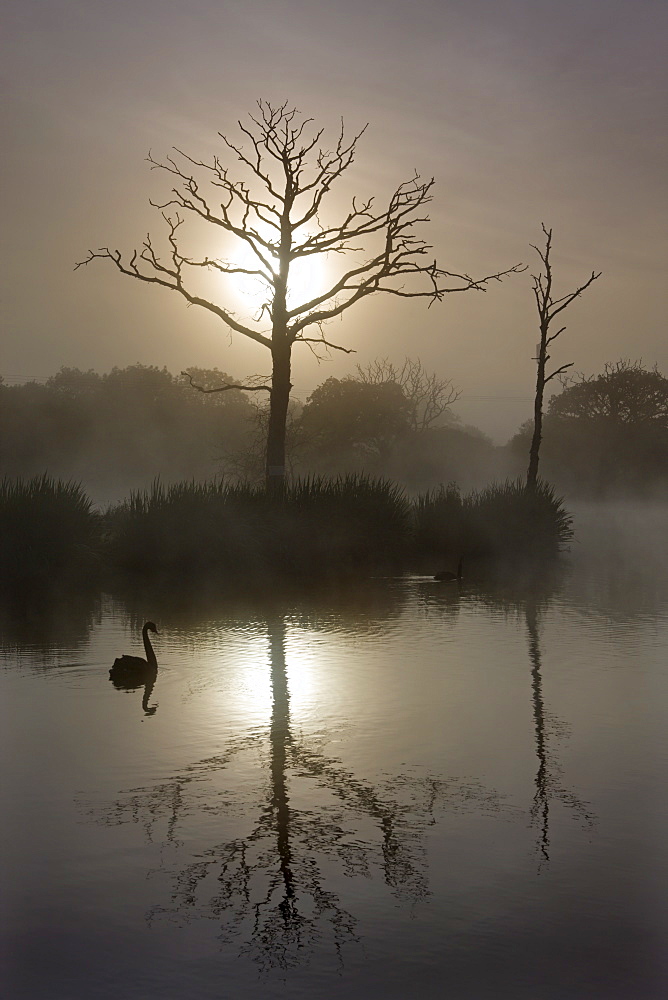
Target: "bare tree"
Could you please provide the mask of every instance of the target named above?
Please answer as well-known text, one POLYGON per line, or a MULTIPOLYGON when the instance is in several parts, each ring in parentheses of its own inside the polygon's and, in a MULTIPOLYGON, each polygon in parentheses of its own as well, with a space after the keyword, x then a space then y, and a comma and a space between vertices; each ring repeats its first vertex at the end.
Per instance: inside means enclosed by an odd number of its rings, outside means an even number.
POLYGON ((532 276, 534 293, 539 317, 540 342, 537 346, 537 376, 534 407, 534 424, 527 475, 527 487, 533 489, 537 485, 539 454, 542 433, 543 403, 545 386, 552 379, 563 374, 573 363, 565 364, 546 375, 547 364, 550 359, 547 347, 565 331, 565 326, 550 334, 551 322, 591 285, 602 274, 593 272, 587 281, 572 292, 557 298, 553 297, 553 275, 550 257, 552 246, 552 229, 546 229, 545 224, 540 224, 545 238, 545 249, 532 245, 540 257, 543 267, 541 272, 532 276))
POLYGON ((461 391, 455 388, 451 380, 441 378, 435 373, 427 373, 419 359, 411 359, 407 357, 401 366, 393 364, 387 358, 377 359, 365 366, 357 365, 359 379, 368 384, 378 384, 386 382, 393 382, 401 386, 408 405, 408 418, 411 429, 416 432, 424 431, 448 411, 449 407, 460 398, 461 391))
MULTIPOLYGON (((364 128, 351 139, 345 138, 343 124, 332 150, 320 145, 323 132, 286 103, 277 106, 261 100, 248 125, 238 122, 243 137, 238 144, 220 135, 229 152, 237 158, 250 181, 233 179, 217 155, 207 163, 177 149, 162 162, 148 155, 152 168, 166 172, 174 185, 165 203, 151 202, 161 213, 167 228, 167 253, 161 257, 150 235, 128 256, 106 247, 91 252, 76 267, 107 257, 126 276, 174 290, 188 303, 212 312, 229 328, 270 350, 272 361, 271 385, 245 384, 241 388, 269 391, 270 413, 267 436, 266 467, 267 486, 281 491, 285 476, 285 426, 290 388, 292 345, 303 342, 316 352, 320 349, 350 350, 325 338, 323 325, 366 297, 379 292, 410 298, 425 298, 430 304, 455 291, 484 290, 487 283, 519 269, 513 268, 480 278, 444 270, 430 256, 431 247, 415 234, 415 227, 429 220, 423 209, 432 199, 433 178, 424 182, 417 174, 397 187, 384 208, 377 208, 373 197, 353 202, 336 225, 320 221, 323 202, 334 184, 352 163, 364 128), (362 254, 368 238, 375 239, 376 248, 350 266, 322 292, 295 306, 289 297, 292 265, 318 255, 362 254), (242 323, 228 306, 222 306, 197 290, 192 278, 202 269, 236 279, 256 279, 265 297, 255 318, 242 323), (186 255, 180 248, 181 227, 186 219, 211 224, 249 252, 252 263, 246 266, 232 260, 186 255), (255 196, 249 184, 262 193, 255 196)), ((221 390, 240 386, 220 385, 221 390)))

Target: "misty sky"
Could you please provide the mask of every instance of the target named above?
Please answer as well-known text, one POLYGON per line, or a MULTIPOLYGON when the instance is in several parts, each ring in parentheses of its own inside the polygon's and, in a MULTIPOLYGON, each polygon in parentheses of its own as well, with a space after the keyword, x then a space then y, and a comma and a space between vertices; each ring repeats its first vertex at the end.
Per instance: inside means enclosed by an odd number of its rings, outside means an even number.
MULTIPOLYGON (((48 376, 64 365, 105 370, 138 362, 168 367, 217 366, 239 377, 269 370, 269 352, 228 332, 214 317, 187 307, 177 297, 123 277, 103 262, 73 272, 90 247, 131 248, 162 227, 147 198, 164 193, 164 180, 148 170, 147 151, 162 157, 173 144, 205 159, 218 150, 217 131, 231 134, 258 98, 291 103, 335 133, 342 115, 351 132, 371 123, 340 196, 332 194, 332 210, 352 191, 384 198, 415 170, 437 179, 427 236, 442 267, 482 274, 533 259, 542 221, 554 228, 556 287, 568 292, 596 269, 604 275, 566 315, 567 330, 555 347, 554 359, 592 374, 620 356, 639 358, 668 372, 668 346, 665 334, 666 240, 666 57, 668 6, 664 0, 344 0, 328 4, 303 0, 246 0, 239 2, 148 0, 5 0, 3 17, 4 149, 2 156, 2 347, 0 371, 9 380, 48 376)), ((530 414, 537 334, 530 278, 526 273, 482 293, 450 296, 427 312, 423 304, 373 296, 326 331, 359 354, 316 363, 304 345, 294 350, 295 395, 302 399, 329 375, 341 376, 379 356, 418 358, 463 389, 458 413, 502 441, 530 414)))

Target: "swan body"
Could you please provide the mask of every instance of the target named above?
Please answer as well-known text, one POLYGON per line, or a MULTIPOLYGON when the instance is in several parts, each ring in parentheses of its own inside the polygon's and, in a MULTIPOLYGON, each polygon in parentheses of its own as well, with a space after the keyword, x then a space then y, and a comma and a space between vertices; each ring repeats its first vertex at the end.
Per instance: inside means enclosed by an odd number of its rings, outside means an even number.
POLYGON ((444 570, 437 572, 434 577, 435 580, 443 582, 460 582, 462 579, 462 569, 463 561, 460 557, 458 564, 456 574, 450 571, 444 570))
POLYGON ((136 678, 140 684, 148 673, 157 670, 157 660, 148 635, 149 631, 158 634, 157 626, 149 620, 142 628, 142 636, 147 659, 138 656, 124 655, 115 660, 109 672, 110 679, 123 681, 136 678))

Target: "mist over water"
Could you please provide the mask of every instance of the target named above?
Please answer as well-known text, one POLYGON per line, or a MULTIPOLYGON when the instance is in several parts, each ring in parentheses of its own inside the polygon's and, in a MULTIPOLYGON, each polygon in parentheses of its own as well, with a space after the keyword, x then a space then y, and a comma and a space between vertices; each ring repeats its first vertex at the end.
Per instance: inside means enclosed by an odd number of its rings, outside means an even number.
POLYGON ((663 720, 668 642, 668 514, 662 505, 579 505, 574 508, 576 538, 557 571, 531 581, 496 577, 493 587, 465 579, 458 585, 415 576, 364 580, 292 594, 230 595, 215 589, 135 589, 5 609, 2 624, 4 815, 3 979, 12 998, 219 996, 222 982, 230 996, 478 997, 617 998, 666 995, 664 795, 667 746, 663 720), (144 689, 116 690, 108 678, 109 666, 122 653, 141 654, 141 625, 155 619, 158 673, 147 702, 144 689))

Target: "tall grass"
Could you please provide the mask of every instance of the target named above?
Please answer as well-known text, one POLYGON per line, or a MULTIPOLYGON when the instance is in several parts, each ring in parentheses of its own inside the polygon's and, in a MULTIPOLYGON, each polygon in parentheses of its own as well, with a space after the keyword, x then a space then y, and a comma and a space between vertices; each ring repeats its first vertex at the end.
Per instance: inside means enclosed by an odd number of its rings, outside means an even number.
POLYGON ((455 486, 421 495, 414 503, 415 533, 415 554, 418 559, 433 554, 452 564, 461 556, 467 559, 518 561, 542 560, 557 554, 572 536, 572 519, 550 485, 540 481, 534 489, 528 489, 522 479, 489 486, 462 497, 455 486))
POLYGON ((0 484, 0 573, 4 582, 38 579, 49 581, 66 571, 79 570, 94 564, 99 531, 99 519, 93 510, 91 503, 80 484, 58 480, 46 474, 26 480, 4 478, 0 484))
POLYGON ((121 568, 149 573, 155 570, 209 570, 222 561, 235 564, 242 559, 256 518, 257 492, 253 487, 233 486, 222 481, 177 483, 166 487, 156 480, 148 490, 133 491, 128 499, 112 507, 104 516, 105 552, 109 559, 121 568))
POLYGON ((400 567, 405 559, 411 526, 410 502, 402 488, 386 479, 358 473, 330 479, 320 476, 312 476, 299 480, 287 490, 284 502, 292 545, 300 551, 299 559, 306 568, 315 570, 324 564, 351 571, 358 567, 400 567))
POLYGON ((214 572, 233 577, 263 574, 318 575, 400 562, 410 529, 410 505, 402 489, 386 480, 360 475, 348 475, 329 480, 319 476, 300 479, 286 489, 283 498, 272 497, 261 487, 217 480, 206 483, 181 483, 166 487, 156 481, 149 490, 137 492, 105 514, 105 545, 110 561, 123 568, 150 573, 155 571, 196 573, 214 572))
POLYGON ((563 499, 557 496, 553 487, 540 479, 533 488, 527 487, 523 479, 489 486, 480 491, 475 491, 465 498, 463 505, 463 534, 466 551, 471 554, 485 557, 527 560, 549 557, 557 554, 572 537, 572 519, 563 506, 563 499))
POLYGON ((529 491, 522 482, 506 482, 463 497, 454 484, 409 500, 401 487, 383 478, 354 474, 332 478, 312 476, 295 481, 280 499, 269 495, 262 487, 216 480, 202 483, 187 482, 166 486, 157 481, 148 489, 135 492, 101 516, 96 514, 80 485, 43 476, 24 481, 4 479, 0 485, 0 572, 4 580, 58 579, 66 571, 75 579, 78 572, 96 562, 136 574, 230 579, 319 579, 350 573, 425 567, 429 569, 455 568, 458 558, 490 560, 546 559, 559 551, 571 536, 571 519, 551 487, 544 483, 529 491))
MULTIPOLYGON (((457 559, 462 552, 464 542, 463 538, 462 499, 459 489, 456 484, 452 483, 447 486, 418 495, 413 502, 413 519, 414 523, 412 552, 415 559, 419 562, 432 559, 457 559)), ((440 565, 436 568, 445 568, 440 565)))

